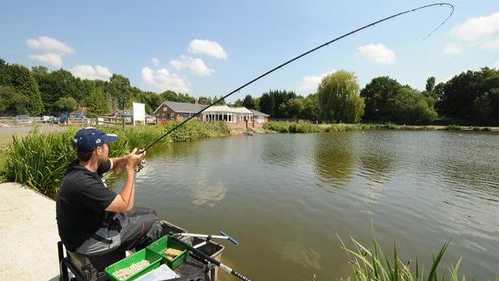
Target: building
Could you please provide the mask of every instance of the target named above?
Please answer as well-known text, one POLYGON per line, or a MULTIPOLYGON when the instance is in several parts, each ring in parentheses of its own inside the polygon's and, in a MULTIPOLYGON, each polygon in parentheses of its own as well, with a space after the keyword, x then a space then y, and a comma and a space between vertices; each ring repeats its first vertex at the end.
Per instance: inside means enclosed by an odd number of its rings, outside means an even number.
POLYGON ((253 113, 245 107, 230 107, 226 105, 221 105, 219 106, 212 106, 202 113, 202 120, 206 122, 217 121, 223 121, 231 128, 245 128, 254 127, 253 123, 253 113))
MULTIPOLYGON (((255 110, 250 110, 244 107, 230 107, 226 105, 221 105, 217 106, 213 106, 204 111, 198 119, 204 122, 224 121, 229 128, 261 128, 264 123, 268 122, 269 115, 255 110)), ((158 122, 169 120, 175 120, 180 121, 193 115, 202 109, 207 106, 205 105, 164 101, 154 112, 158 122)))
POLYGON ((156 116, 157 122, 165 121, 170 120, 175 120, 179 121, 189 117, 200 111, 205 105, 196 104, 165 101, 152 113, 156 116))
POLYGON ((254 118, 255 125, 253 126, 259 127, 264 126, 262 125, 268 122, 269 122, 270 116, 271 115, 251 109, 249 110, 252 111, 254 118))

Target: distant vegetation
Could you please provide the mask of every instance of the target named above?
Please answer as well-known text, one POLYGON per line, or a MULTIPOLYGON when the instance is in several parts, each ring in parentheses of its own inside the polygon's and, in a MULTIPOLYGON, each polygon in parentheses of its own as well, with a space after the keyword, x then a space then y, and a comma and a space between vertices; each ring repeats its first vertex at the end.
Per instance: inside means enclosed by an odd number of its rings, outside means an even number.
MULTIPOLYGON (((292 91, 282 90, 271 90, 258 97, 249 95, 236 101, 233 105, 255 109, 271 115, 272 119, 284 119, 305 120, 322 122, 420 124, 446 124, 499 126, 499 70, 485 67, 477 71, 469 70, 453 77, 449 81, 436 84, 435 77, 428 77, 424 91, 416 90, 387 76, 375 77, 361 90, 354 73, 341 70, 324 77, 316 91, 306 96, 301 96, 292 91)), ((189 95, 168 90, 161 93, 143 91, 131 85, 129 79, 119 74, 114 74, 108 81, 79 79, 64 69, 49 71, 46 67, 36 66, 31 69, 15 64, 9 64, 0 58, 0 115, 29 114, 36 117, 46 113, 51 115, 74 110, 81 106, 87 107, 90 117, 130 108, 133 101, 145 103, 147 113, 151 114, 164 100, 195 103, 195 98, 189 95)), ((207 105, 218 97, 198 97, 196 102, 207 105)))
MULTIPOLYGON (((32 188, 54 199, 68 164, 76 157, 71 141, 77 129, 69 127, 65 132, 45 134, 36 133, 20 138, 14 138, 13 143, 9 145, 5 155, 6 159, 4 169, 0 173, 0 178, 20 183, 32 188)), ((167 130, 177 124, 173 121, 163 126, 152 126, 128 127, 123 130, 119 127, 102 127, 104 131, 118 135, 118 141, 111 143, 110 156, 113 157, 123 155, 135 147, 143 147, 159 137, 167 130)), ((185 142, 212 137, 228 136, 230 132, 224 122, 215 122, 205 123, 193 120, 177 130, 171 135, 162 140, 163 144, 174 142, 185 142)))

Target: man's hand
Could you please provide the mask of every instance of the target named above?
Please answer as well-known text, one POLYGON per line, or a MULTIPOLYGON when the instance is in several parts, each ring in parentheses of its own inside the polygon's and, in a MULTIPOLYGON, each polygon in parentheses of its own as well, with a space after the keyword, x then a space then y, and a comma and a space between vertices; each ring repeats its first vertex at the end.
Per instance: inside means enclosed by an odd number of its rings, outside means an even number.
POLYGON ((127 155, 127 169, 131 169, 135 170, 135 169, 145 157, 146 153, 146 151, 141 151, 141 153, 139 154, 137 154, 137 148, 134 148, 131 153, 127 155))

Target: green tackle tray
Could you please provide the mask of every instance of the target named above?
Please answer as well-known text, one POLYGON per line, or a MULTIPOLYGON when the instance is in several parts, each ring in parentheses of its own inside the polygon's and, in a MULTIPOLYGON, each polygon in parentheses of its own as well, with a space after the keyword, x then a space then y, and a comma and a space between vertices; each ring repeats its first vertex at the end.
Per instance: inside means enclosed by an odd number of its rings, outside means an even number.
POLYGON ((110 280, 117 281, 129 281, 134 280, 143 275, 160 266, 161 261, 162 257, 156 253, 147 249, 143 249, 113 264, 106 267, 105 272, 107 276, 110 280), (150 264, 145 268, 135 273, 129 277, 125 279, 119 279, 113 274, 116 272, 133 264, 143 261, 144 260, 148 260, 150 264))
POLYGON ((185 247, 174 240, 170 239, 168 235, 165 235, 149 245, 146 248, 162 256, 164 261, 173 270, 185 263, 188 256, 188 252, 185 247), (183 250, 183 252, 172 260, 169 260, 164 252, 167 248, 171 248, 179 250, 183 250))

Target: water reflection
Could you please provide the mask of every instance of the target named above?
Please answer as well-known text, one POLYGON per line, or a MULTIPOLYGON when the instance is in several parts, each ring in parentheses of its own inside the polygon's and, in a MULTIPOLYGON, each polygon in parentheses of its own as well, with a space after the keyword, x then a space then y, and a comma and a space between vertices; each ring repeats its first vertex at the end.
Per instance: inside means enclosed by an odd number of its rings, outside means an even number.
POLYGON ((288 260, 300 265, 317 271, 321 269, 320 261, 321 255, 315 250, 311 248, 307 247, 301 242, 295 241, 297 242, 286 242, 282 250, 282 255, 285 260, 288 260))
POLYGON ((371 148, 361 155, 360 159, 360 163, 361 167, 360 176, 364 177, 368 179, 368 186, 372 189, 378 191, 382 191, 386 182, 389 180, 391 171, 393 170, 393 164, 394 158, 392 154, 386 151, 375 149, 377 148, 371 148))
POLYGON ((213 184, 203 180, 198 182, 197 186, 194 186, 192 197, 193 199, 192 204, 199 207, 201 206, 210 207, 214 207, 218 202, 222 201, 225 197, 227 189, 222 182, 218 182, 213 184))
POLYGON ((313 157, 315 161, 315 166, 316 172, 320 177, 324 181, 336 188, 341 186, 348 182, 355 167, 355 161, 352 143, 352 135, 349 133, 332 133, 321 135, 317 140, 313 157))

